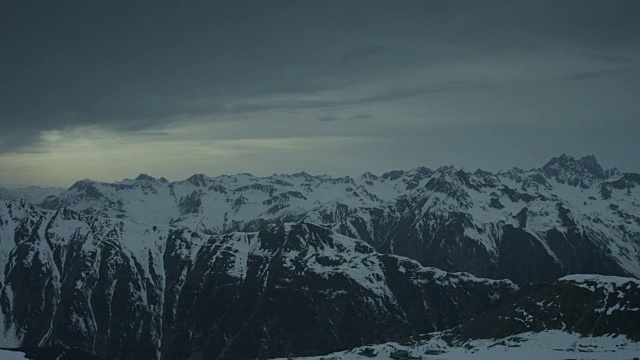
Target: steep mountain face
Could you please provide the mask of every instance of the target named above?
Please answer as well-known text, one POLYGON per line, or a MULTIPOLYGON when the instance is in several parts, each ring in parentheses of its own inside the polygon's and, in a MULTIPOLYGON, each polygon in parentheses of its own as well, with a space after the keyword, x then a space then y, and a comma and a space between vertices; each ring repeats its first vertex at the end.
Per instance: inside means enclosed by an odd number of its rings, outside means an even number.
POLYGON ((367 173, 358 178, 336 178, 299 173, 291 175, 276 175, 261 178, 245 174, 212 178, 202 175, 195 175, 183 181, 173 182, 144 175, 114 184, 82 180, 61 195, 47 198, 41 205, 50 209, 70 208, 83 213, 111 217, 125 217, 149 223, 185 226, 206 234, 228 234, 236 231, 255 232, 273 224, 279 225, 289 222, 307 222, 328 226, 338 233, 367 242, 379 252, 409 257, 426 266, 433 266, 449 271, 467 271, 477 276, 510 279, 519 284, 550 281, 571 273, 597 273, 640 278, 640 175, 603 169, 593 156, 576 159, 564 155, 553 159, 540 169, 527 170, 513 169, 495 174, 479 170, 472 173, 447 166, 434 170, 423 168, 406 171, 392 171, 379 176, 367 173))
POLYGON ((126 219, 104 218, 68 210, 48 211, 23 202, 0 202, 0 306, 2 347, 72 348, 92 353, 107 359, 147 359, 232 358, 237 359, 323 353, 360 345, 364 342, 382 342, 401 338, 417 332, 441 330, 455 326, 486 309, 518 288, 511 282, 481 279, 462 273, 453 274, 421 266, 418 262, 397 256, 380 254, 367 243, 337 234, 329 229, 306 223, 263 227, 260 232, 206 235, 181 227, 149 225, 126 219))
POLYGON ((549 330, 559 330, 593 336, 600 336, 608 334, 622 334, 636 341, 640 340, 640 281, 635 279, 600 275, 571 275, 549 284, 536 284, 525 287, 503 300, 499 306, 452 331, 456 339, 463 341, 471 339, 501 338, 526 332, 539 332, 549 330))

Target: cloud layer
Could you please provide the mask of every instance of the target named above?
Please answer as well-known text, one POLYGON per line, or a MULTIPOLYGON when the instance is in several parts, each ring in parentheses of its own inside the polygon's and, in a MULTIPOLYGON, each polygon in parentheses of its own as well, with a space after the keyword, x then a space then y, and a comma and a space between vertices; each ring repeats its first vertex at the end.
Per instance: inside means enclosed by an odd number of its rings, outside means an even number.
MULTIPOLYGON (((0 4, 0 32, 2 40, 0 95, 0 166, 17 171, 12 179, 0 180, 48 182, 45 155, 63 161, 67 142, 83 135, 85 154, 114 178, 156 162, 146 155, 138 160, 108 160, 123 149, 147 153, 145 146, 166 146, 183 155, 181 167, 156 166, 145 171, 182 176, 192 172, 269 171, 261 165, 279 153, 270 146, 284 139, 299 139, 296 158, 274 170, 347 171, 354 167, 386 168, 453 163, 466 166, 537 165, 558 152, 595 153, 613 165, 637 171, 640 103, 640 4, 636 1, 543 1, 516 3, 509 1, 415 1, 229 2, 207 1, 182 3, 141 1, 34 3, 10 0, 0 4), (226 154, 235 160, 205 166, 208 154, 201 145, 205 139, 227 145, 226 154), (231 142, 259 143, 260 150, 248 157, 231 142), (345 164, 330 165, 337 153, 317 151, 323 141, 327 150, 342 148, 345 164), (20 172, 15 165, 33 166, 35 173, 20 172), (392 149, 382 154, 380 145, 392 149)), ((82 177, 96 177, 90 165, 82 177)))

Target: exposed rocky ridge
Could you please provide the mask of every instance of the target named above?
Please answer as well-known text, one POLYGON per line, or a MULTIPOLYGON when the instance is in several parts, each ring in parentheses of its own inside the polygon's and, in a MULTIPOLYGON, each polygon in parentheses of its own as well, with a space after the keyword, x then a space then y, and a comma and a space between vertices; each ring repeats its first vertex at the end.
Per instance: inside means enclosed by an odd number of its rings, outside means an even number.
POLYGON ((418 332, 441 330, 455 326, 486 309, 517 288, 512 282, 481 279, 462 273, 447 273, 399 256, 379 254, 367 243, 336 234, 329 229, 310 224, 266 226, 260 232, 206 235, 184 228, 161 225, 149 225, 126 219, 108 219, 69 210, 48 211, 23 202, 0 202, 0 306, 2 347, 59 347, 80 349, 108 359, 250 358, 324 353, 359 345, 363 342, 381 342, 397 339, 418 332))
POLYGON ((103 183, 87 180, 79 181, 63 194, 46 199, 41 205, 51 209, 71 208, 82 213, 111 217, 124 217, 155 224, 166 223, 188 227, 205 234, 228 234, 236 231, 253 232, 272 224, 280 225, 289 222, 307 222, 328 226, 340 234, 366 241, 380 252, 411 257, 426 266, 433 266, 449 271, 465 271, 481 277, 508 278, 522 285, 532 282, 553 281, 566 274, 589 273, 640 277, 640 175, 603 169, 593 156, 577 159, 563 155, 553 159, 540 169, 524 170, 516 168, 495 173, 479 170, 472 172, 446 167, 435 169, 419 168, 407 171, 392 171, 379 176, 367 172, 358 178, 345 177, 315 176, 305 173, 259 177, 243 174, 213 178, 198 174, 182 181, 173 182, 144 175, 117 183, 103 183))
POLYGON ((525 287, 502 300, 499 306, 450 332, 455 340, 463 342, 472 339, 501 338, 527 332, 539 332, 547 330, 559 330, 591 336, 600 336, 610 334, 623 334, 636 341, 640 341, 640 281, 635 279, 596 275, 570 275, 550 284, 535 284, 525 287))

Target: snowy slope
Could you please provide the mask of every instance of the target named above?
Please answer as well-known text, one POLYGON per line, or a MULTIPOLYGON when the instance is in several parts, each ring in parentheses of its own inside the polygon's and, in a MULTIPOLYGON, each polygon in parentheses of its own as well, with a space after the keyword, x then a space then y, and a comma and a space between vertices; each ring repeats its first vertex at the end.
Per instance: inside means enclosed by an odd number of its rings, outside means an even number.
POLYGON ((17 349, 0 349, 0 359, 5 360, 32 359, 30 360, 75 360, 79 359, 86 360, 102 360, 102 358, 96 356, 88 353, 71 349, 53 348, 31 348, 27 349, 23 348, 17 349))
POLYGON ((6 350, 0 350, 0 359, 7 360, 21 360, 25 359, 24 353, 22 352, 6 350))
MULTIPOLYGON (((623 336, 584 337, 579 335, 555 330, 536 333, 524 333, 506 338, 485 340, 474 340, 454 345, 449 344, 438 337, 441 334, 431 334, 432 340, 415 341, 405 345, 394 343, 388 343, 368 346, 377 352, 375 359, 385 360, 392 359, 391 354, 396 351, 401 350, 408 351, 411 356, 422 356, 422 359, 461 360, 471 359, 476 360, 510 360, 514 359, 531 360, 560 360, 573 359, 596 360, 633 359, 640 353, 640 343, 634 342, 623 336)), ((347 351, 338 352, 320 356, 296 358, 300 360, 361 360, 367 358, 358 354, 366 347, 360 347, 347 351)))

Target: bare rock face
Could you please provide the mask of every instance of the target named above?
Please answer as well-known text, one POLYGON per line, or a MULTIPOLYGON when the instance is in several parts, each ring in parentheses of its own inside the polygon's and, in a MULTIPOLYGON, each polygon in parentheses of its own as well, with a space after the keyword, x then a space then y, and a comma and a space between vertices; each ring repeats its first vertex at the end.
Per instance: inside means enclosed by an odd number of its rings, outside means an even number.
POLYGON ((609 334, 623 334, 636 341, 640 340, 640 281, 636 279, 601 275, 570 275, 552 283, 530 285, 504 298, 498 306, 452 331, 453 337, 458 340, 465 340, 483 338, 501 338, 526 332, 538 332, 546 330, 560 330, 592 336, 601 336, 609 334))

